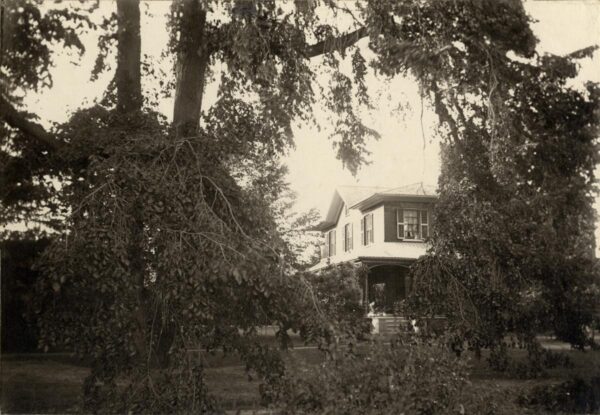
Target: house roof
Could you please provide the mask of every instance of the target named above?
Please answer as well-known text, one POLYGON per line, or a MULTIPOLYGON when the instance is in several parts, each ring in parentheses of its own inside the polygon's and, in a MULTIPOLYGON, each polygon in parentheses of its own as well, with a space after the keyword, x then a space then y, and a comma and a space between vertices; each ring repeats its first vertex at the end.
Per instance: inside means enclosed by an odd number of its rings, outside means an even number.
POLYGON ((416 195, 433 196, 437 196, 436 186, 425 184, 421 182, 398 187, 389 189, 381 193, 387 194, 406 195, 416 195))
POLYGON ((383 192, 391 189, 385 187, 363 186, 340 186, 336 188, 336 191, 347 206, 351 207, 363 200, 378 192, 383 192))
POLYGON ((394 201, 400 199, 416 200, 429 199, 437 199, 437 194, 435 186, 424 184, 421 182, 389 189, 371 194, 370 196, 359 201, 353 205, 351 207, 363 210, 385 201, 394 201))
POLYGON ((421 183, 417 183, 409 185, 391 188, 389 187, 365 186, 338 186, 335 191, 327 213, 323 221, 316 226, 315 230, 325 230, 335 225, 344 204, 350 208, 356 208, 363 210, 385 200, 396 200, 399 198, 437 198, 435 187, 421 183))

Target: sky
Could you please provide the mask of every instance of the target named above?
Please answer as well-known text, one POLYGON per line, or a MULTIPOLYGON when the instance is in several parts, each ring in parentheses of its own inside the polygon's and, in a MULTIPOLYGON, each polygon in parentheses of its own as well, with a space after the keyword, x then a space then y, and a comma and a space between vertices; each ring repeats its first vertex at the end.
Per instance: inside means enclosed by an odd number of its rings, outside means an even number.
MULTIPOLYGON (((316 206, 324 214, 336 186, 349 184, 397 187, 401 185, 419 182, 436 185, 440 169, 439 152, 439 139, 435 134, 435 116, 426 103, 422 103, 415 83, 410 79, 400 78, 388 83, 369 74, 368 85, 375 100, 375 111, 362 114, 365 124, 379 132, 382 138, 368 143, 370 165, 363 167, 354 178, 336 158, 329 136, 330 130, 325 119, 320 120, 323 127, 320 131, 309 125, 295 125, 294 130, 295 148, 283 159, 289 170, 288 179, 291 187, 298 195, 296 209, 301 212, 316 206)), ((58 52, 52 72, 54 80, 52 89, 28 95, 25 102, 29 109, 39 115, 42 123, 47 126, 54 122, 64 122, 74 110, 91 104, 103 94, 112 74, 106 73, 93 83, 89 79, 97 51, 95 34, 91 33, 82 38, 87 50, 82 58, 67 52, 58 52)), ((537 22, 531 27, 539 40, 538 51, 559 54, 565 54, 600 42, 600 0, 552 0, 548 1, 532 0, 524 2, 527 11, 537 22)), ((150 1, 142 4, 142 54, 148 55, 152 63, 169 71, 170 62, 160 62, 160 55, 167 43, 166 16, 170 3, 166 1, 150 1)), ((600 50, 590 59, 581 60, 581 73, 575 84, 588 80, 600 82, 600 50)), ((171 118, 173 99, 166 98, 159 103, 159 111, 171 118)), ((116 8, 114 1, 100 2, 100 14, 107 14, 116 8)), ((216 85, 208 85, 204 102, 210 103, 216 96, 216 85)), ((600 223, 596 225, 597 255, 600 254, 600 223)), ((600 196, 594 205, 600 215, 600 196)), ((323 115, 319 108, 314 108, 318 118, 323 115)), ((363 38, 362 47, 367 44, 363 38)), ((596 173, 600 177, 600 167, 596 173)))

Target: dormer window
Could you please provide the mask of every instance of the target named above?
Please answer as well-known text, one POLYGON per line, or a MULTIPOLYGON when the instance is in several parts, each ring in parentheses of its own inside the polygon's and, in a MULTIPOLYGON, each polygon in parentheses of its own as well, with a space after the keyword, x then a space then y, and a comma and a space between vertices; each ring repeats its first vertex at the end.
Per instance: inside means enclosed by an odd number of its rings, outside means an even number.
POLYGON ((397 235, 398 239, 411 240, 421 240, 429 237, 429 223, 428 212, 427 210, 405 209, 396 209, 397 231, 397 235))

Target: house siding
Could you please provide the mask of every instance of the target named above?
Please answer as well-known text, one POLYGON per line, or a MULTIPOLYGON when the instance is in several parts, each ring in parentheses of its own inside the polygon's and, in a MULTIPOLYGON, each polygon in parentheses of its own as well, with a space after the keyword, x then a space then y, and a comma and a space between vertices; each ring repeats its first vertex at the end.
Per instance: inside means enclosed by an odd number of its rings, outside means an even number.
MULTIPOLYGON (((344 262, 358 262, 374 264, 388 261, 394 265, 406 266, 411 264, 414 260, 425 254, 428 246, 427 241, 418 239, 400 239, 397 235, 396 210, 401 209, 414 209, 419 211, 428 210, 428 223, 430 236, 434 225, 432 214, 436 197, 431 193, 427 195, 422 187, 409 189, 412 193, 397 195, 383 192, 370 196, 366 193, 357 198, 355 189, 350 190, 346 189, 346 196, 350 198, 350 207, 346 210, 345 201, 336 190, 325 220, 320 224, 320 229, 323 233, 325 244, 327 232, 335 230, 336 248, 335 254, 327 257, 323 256, 319 262, 310 269, 317 270, 331 264, 336 264, 344 262), (373 241, 365 245, 362 237, 361 226, 364 216, 373 214, 373 241), (348 251, 344 250, 345 228, 346 224, 351 224, 352 230, 352 248, 348 251)), ((400 292, 400 287, 395 290, 400 292)))
POLYGON ((388 205, 384 207, 384 220, 385 242, 395 242, 400 240, 397 237, 397 232, 396 209, 398 208, 388 205))
POLYGON ((430 232, 431 234, 433 202, 426 202, 410 200, 409 201, 387 202, 375 206, 364 211, 354 208, 349 208, 347 216, 343 205, 339 212, 335 225, 323 230, 323 241, 326 242, 327 231, 335 230, 336 242, 336 252, 334 256, 324 257, 311 269, 318 269, 330 264, 335 264, 348 261, 357 261, 366 258, 390 258, 410 260, 415 259, 426 253, 427 244, 421 240, 402 240, 397 237, 396 222, 396 209, 405 209, 428 210, 429 214, 430 232), (367 214, 373 214, 373 242, 365 245, 361 236, 361 221, 367 214), (349 223, 353 226, 353 245, 350 251, 344 251, 344 226, 349 223))
POLYGON ((373 250, 373 246, 380 245, 384 240, 384 219, 383 206, 379 206, 364 212, 350 208, 346 217, 343 207, 339 216, 338 216, 336 225, 329 228, 323 232, 323 242, 327 244, 327 236, 329 231, 335 230, 336 244, 336 254, 328 257, 322 258, 321 262, 337 263, 355 259, 362 255, 367 255, 373 250), (361 221, 366 214, 373 214, 373 242, 365 246, 361 236, 361 221), (344 251, 344 226, 349 223, 352 224, 353 247, 350 251, 344 251))

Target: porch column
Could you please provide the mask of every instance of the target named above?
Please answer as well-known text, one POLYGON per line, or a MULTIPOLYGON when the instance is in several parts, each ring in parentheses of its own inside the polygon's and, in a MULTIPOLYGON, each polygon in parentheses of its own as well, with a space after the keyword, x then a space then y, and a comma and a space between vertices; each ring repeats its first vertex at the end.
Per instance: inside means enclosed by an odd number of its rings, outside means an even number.
POLYGON ((365 277, 364 288, 364 302, 365 314, 369 314, 369 273, 366 273, 365 277))

